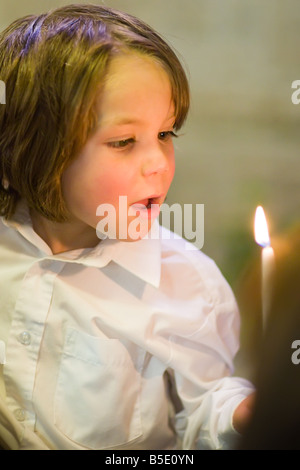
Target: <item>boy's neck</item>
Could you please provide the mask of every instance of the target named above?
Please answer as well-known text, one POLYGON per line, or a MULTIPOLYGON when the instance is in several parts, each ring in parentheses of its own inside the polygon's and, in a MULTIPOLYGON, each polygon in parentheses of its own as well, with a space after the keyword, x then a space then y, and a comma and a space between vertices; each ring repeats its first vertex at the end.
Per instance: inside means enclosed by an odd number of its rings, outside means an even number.
POLYGON ((60 223, 51 221, 42 216, 36 212, 31 210, 30 213, 34 231, 45 241, 52 251, 53 254, 57 254, 77 249, 92 248, 96 246, 100 241, 96 234, 96 230, 93 228, 81 223, 67 222, 60 223))

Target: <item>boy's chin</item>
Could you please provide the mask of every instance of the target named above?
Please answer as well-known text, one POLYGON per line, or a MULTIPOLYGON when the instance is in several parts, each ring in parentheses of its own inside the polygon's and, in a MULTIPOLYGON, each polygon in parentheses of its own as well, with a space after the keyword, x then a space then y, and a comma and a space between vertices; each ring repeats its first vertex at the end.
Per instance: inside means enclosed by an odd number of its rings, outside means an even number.
POLYGON ((96 231, 97 235, 100 240, 108 239, 115 240, 132 243, 140 240, 144 238, 151 238, 150 233, 152 225, 154 220, 139 220, 135 219, 126 227, 106 227, 104 231, 99 230, 101 226, 97 226, 96 231))

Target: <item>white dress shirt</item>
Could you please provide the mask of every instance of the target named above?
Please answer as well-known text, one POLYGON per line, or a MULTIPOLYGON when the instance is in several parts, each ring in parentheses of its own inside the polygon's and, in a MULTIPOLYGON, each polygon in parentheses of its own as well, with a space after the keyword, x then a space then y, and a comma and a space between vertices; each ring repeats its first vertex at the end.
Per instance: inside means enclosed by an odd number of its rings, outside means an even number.
POLYGON ((8 222, 0 220, 0 444, 11 449, 160 449, 229 448, 237 435, 232 426, 232 414, 239 402, 252 391, 252 386, 245 379, 233 377, 233 357, 238 349, 239 319, 236 303, 230 288, 212 260, 199 251, 191 250, 183 239, 170 239, 170 233, 155 224, 151 233, 160 235, 130 243, 106 239, 92 249, 82 249, 54 255, 46 244, 33 230, 28 210, 24 204, 20 204, 14 218, 8 222))

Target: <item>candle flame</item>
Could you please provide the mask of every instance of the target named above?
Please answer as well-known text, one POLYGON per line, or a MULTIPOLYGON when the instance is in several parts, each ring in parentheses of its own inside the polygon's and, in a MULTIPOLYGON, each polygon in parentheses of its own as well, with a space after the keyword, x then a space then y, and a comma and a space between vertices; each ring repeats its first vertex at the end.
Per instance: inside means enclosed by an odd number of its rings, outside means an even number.
POLYGON ((267 222, 263 208, 259 205, 256 210, 255 217, 254 229, 255 235, 255 242, 264 247, 269 246, 270 246, 270 240, 267 222))

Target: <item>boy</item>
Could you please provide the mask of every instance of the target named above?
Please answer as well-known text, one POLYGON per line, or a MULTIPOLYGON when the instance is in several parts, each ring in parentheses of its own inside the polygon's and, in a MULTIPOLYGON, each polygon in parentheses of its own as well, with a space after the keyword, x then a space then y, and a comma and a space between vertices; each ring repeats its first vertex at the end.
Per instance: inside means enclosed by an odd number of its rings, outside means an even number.
POLYGON ((16 21, 0 36, 0 65, 7 88, 7 104, 1 108, 1 181, 0 206, 3 217, 0 227, 1 284, 0 327, 2 355, 0 434, 4 446, 19 449, 126 449, 227 448, 243 422, 252 386, 244 380, 232 377, 232 359, 237 349, 238 315, 231 291, 212 261, 199 252, 185 250, 186 244, 182 239, 171 240, 167 231, 159 227, 155 219, 173 178, 175 167, 173 137, 185 120, 189 104, 188 84, 180 63, 169 47, 152 29, 132 16, 105 7, 86 5, 70 5, 37 17, 29 17, 16 21), (108 204, 115 209, 104 236, 97 230, 101 211, 108 204))

